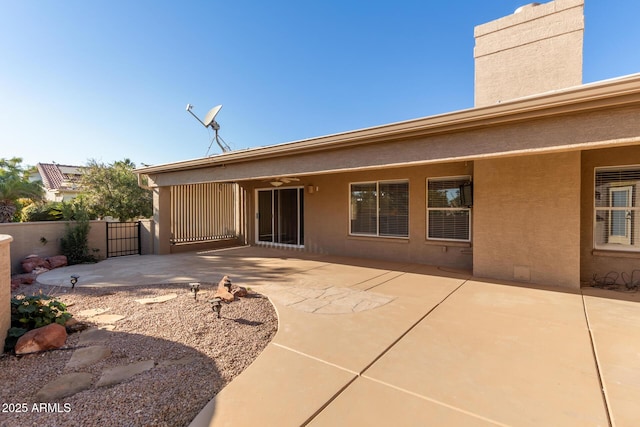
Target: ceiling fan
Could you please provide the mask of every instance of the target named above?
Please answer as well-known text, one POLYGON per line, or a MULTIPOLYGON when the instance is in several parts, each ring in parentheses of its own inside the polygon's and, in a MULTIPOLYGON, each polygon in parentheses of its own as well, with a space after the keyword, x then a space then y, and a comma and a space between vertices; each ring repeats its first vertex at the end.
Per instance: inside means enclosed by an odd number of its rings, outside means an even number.
POLYGON ((269 182, 272 186, 277 187, 281 186, 284 184, 288 184, 292 182, 296 182, 301 180, 299 178, 291 177, 275 177, 262 181, 265 182, 269 182))

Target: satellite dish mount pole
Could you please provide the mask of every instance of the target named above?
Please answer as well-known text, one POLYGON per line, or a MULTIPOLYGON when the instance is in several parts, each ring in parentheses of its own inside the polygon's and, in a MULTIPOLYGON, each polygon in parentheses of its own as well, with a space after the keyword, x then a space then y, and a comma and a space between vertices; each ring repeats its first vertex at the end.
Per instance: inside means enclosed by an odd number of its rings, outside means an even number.
MULTIPOLYGON (((186 110, 202 124, 205 128, 210 127, 214 130, 215 134, 214 138, 216 142, 224 154, 232 150, 230 148, 219 135, 218 133, 220 126, 215 120, 216 116, 222 107, 222 105, 219 105, 211 109, 206 115, 204 121, 200 120, 192 111, 193 106, 191 104, 187 104, 186 110)), ((210 149, 213 142, 212 140, 208 148, 206 155, 208 155, 210 149)))

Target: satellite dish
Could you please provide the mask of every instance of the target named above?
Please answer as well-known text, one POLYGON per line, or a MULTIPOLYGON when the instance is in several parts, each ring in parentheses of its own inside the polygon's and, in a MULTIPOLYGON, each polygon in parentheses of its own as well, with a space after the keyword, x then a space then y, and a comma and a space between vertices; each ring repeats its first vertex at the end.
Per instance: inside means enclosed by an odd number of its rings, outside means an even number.
POLYGON ((218 105, 213 108, 206 114, 203 122, 205 126, 205 127, 212 126, 210 127, 214 127, 218 124, 215 122, 215 117, 219 112, 222 107, 222 105, 218 105))
POLYGON ((186 111, 190 113, 193 116, 206 128, 211 127, 215 131, 215 135, 210 144, 207 151, 206 155, 208 155, 210 149, 214 139, 224 154, 225 153, 231 151, 231 149, 222 138, 218 134, 218 130, 220 129, 220 125, 215 121, 215 118, 219 112, 223 105, 216 106, 207 112, 204 121, 200 120, 192 111, 193 106, 191 104, 187 104, 186 111))

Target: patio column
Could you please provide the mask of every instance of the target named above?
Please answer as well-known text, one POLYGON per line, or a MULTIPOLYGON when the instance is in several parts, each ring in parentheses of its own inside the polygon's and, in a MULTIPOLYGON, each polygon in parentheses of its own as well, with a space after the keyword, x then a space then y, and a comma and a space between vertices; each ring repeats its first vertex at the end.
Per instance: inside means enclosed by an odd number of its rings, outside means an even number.
POLYGON ((153 188, 153 210, 155 227, 154 228, 154 253, 161 255, 170 253, 171 241, 171 194, 170 187, 164 186, 166 187, 157 187, 153 188))
POLYGON ((473 255, 474 276, 517 281, 579 289, 580 285, 580 241, 581 152, 570 152, 479 160, 474 162, 473 255))

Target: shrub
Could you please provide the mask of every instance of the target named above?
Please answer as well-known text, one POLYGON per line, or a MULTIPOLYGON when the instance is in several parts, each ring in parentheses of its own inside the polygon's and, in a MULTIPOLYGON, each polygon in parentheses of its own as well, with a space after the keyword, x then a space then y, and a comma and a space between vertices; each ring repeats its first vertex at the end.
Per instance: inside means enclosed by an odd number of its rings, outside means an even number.
POLYGON ((75 224, 68 223, 65 234, 60 241, 62 254, 66 256, 69 265, 78 264, 88 262, 95 262, 96 260, 94 256, 90 254, 88 243, 88 237, 90 229, 89 215, 82 202, 72 204, 63 204, 63 212, 65 219, 69 220, 75 218, 75 224))
POLYGON ((66 309, 66 305, 50 296, 41 294, 32 296, 19 295, 11 299, 11 327, 8 332, 4 347, 4 352, 12 352, 19 337, 20 337, 30 330, 45 326, 55 322, 63 326, 73 316, 66 309))
POLYGON ((22 211, 22 222, 47 221, 59 221, 63 220, 63 210, 61 202, 49 202, 47 203, 35 203, 25 207, 22 211))

